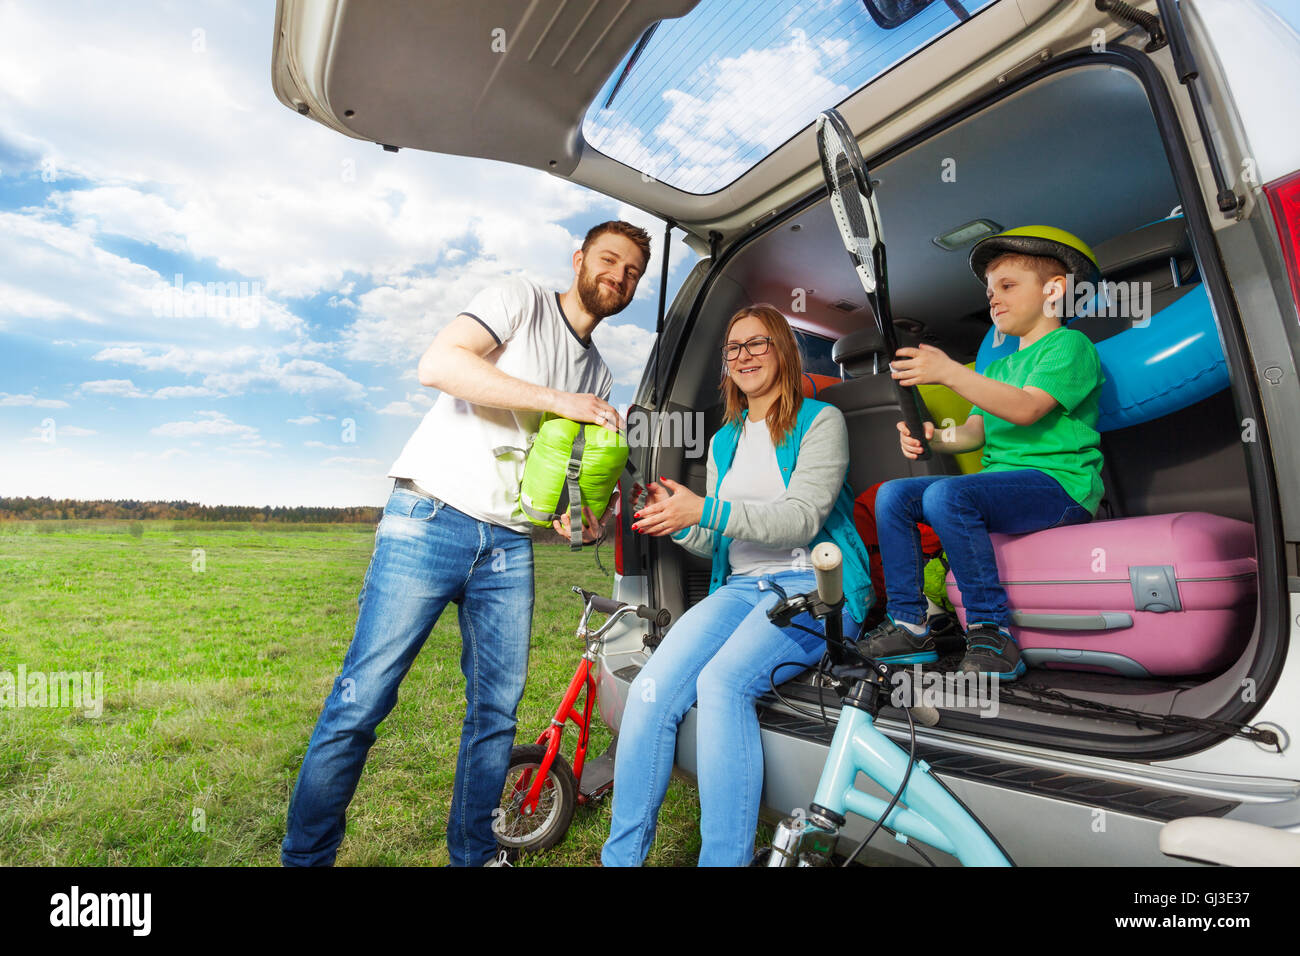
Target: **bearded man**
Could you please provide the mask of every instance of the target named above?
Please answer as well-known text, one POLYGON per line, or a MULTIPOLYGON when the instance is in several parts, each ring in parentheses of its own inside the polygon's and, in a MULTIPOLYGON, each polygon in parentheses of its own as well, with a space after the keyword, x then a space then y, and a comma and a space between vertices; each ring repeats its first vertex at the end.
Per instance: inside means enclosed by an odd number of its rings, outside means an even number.
MULTIPOLYGON (((483 290, 437 336, 419 362, 419 382, 442 392, 388 473, 396 482, 376 532, 375 549, 361 589, 355 634, 309 743, 289 807, 281 860, 286 865, 332 865, 345 832, 345 816, 378 726, 395 705, 399 685, 449 601, 457 603, 466 704, 446 838, 452 865, 482 865, 496 856, 491 814, 499 806, 514 737, 516 710, 525 685, 534 595, 530 526, 516 505, 523 464, 514 456, 496 456, 495 448, 526 448, 546 411, 577 421, 620 427, 620 417, 608 401, 614 378, 590 339, 596 324, 628 306, 651 255, 648 233, 625 222, 612 220, 593 227, 571 259, 575 278, 566 293, 550 292, 523 278, 512 278, 483 290)), ((594 541, 604 530, 587 515, 583 538, 594 541)), ((556 528, 568 532, 568 515, 556 528)))

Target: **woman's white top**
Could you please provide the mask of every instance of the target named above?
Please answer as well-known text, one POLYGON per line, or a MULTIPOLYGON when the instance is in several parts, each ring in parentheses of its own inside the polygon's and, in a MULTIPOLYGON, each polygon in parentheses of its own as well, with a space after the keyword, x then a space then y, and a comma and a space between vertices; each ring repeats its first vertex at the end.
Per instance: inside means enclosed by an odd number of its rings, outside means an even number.
MULTIPOLYGON (((766 421, 747 419, 737 446, 732 464, 723 479, 717 495, 721 500, 759 504, 774 502, 786 493, 786 485, 782 479, 776 453, 766 421)), ((755 576, 811 567, 806 548, 768 548, 750 541, 737 538, 731 542, 728 554, 731 574, 755 576)))

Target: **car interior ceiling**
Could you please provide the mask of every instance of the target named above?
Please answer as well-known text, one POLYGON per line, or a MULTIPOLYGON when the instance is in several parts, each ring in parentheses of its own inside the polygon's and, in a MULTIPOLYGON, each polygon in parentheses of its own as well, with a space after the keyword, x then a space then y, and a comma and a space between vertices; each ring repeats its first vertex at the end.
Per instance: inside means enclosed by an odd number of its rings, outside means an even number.
MULTIPOLYGON (((1094 246, 1106 277, 1151 280, 1156 311, 1199 281, 1189 241, 1172 255, 1145 226, 1168 217, 1180 202, 1145 92, 1135 77, 1117 67, 1099 66, 1056 72, 873 168, 889 265, 889 293, 902 343, 930 342, 960 361, 972 361, 990 325, 983 290, 966 265, 970 246, 947 252, 933 238, 975 219, 989 219, 1003 228, 1039 222, 1066 228, 1094 246)), ((720 426, 718 349, 727 318, 743 305, 771 301, 805 332, 833 341, 875 324, 824 199, 772 227, 734 254, 709 288, 690 334, 694 347, 683 350, 669 392, 669 407, 704 411, 709 436, 720 426), (806 312, 791 308, 801 290, 806 312)), ((1253 512, 1231 388, 1162 418, 1102 434, 1107 494, 1098 519, 1201 510, 1249 522, 1253 512)), ((907 462, 898 451, 894 423, 901 417, 887 375, 873 376, 861 362, 845 368, 845 383, 820 396, 844 410, 852 443, 851 485, 856 493, 881 480, 913 474, 956 473, 949 458, 935 455, 930 463, 907 462)), ((1254 647, 1254 638, 1238 665, 1217 677, 1130 679, 1079 671, 1034 669, 1033 678, 1059 689, 1128 704, 1163 712, 1179 709, 1178 696, 1192 687, 1201 713, 1210 699, 1233 693, 1254 647)), ((678 613, 708 594, 708 562, 656 541, 662 599, 678 613)), ((659 453, 660 474, 680 473, 695 491, 703 493, 706 462, 666 448, 659 453)), ((1069 726, 1073 718, 1035 714, 1038 724, 1069 726)), ((1084 329, 1095 341, 1108 333, 1084 329)))

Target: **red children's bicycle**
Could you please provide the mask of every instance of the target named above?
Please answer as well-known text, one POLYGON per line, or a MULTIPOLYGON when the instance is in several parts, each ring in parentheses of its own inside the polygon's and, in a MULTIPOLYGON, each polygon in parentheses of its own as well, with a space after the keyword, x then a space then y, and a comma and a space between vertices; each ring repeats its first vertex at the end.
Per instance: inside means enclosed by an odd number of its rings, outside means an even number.
POLYGON ((615 746, 586 764, 586 756, 595 701, 596 682, 594 672, 597 655, 606 635, 621 618, 631 612, 662 629, 672 620, 668 611, 620 603, 575 586, 571 589, 585 600, 585 608, 576 633, 587 645, 566 693, 547 728, 533 744, 513 747, 500 807, 494 813, 493 829, 500 845, 510 852, 549 850, 565 837, 577 807, 603 797, 612 789, 615 746), (578 739, 572 767, 559 751, 566 725, 571 720, 578 726, 578 739), (588 629, 588 621, 593 611, 607 615, 606 621, 598 629, 588 629), (582 712, 577 707, 579 696, 585 696, 582 712))

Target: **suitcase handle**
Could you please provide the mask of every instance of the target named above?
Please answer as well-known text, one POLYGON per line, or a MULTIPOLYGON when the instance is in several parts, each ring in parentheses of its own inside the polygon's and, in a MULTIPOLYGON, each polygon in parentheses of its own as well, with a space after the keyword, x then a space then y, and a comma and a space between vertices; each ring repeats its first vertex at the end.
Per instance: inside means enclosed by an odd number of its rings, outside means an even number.
POLYGON ((1041 630, 1098 631, 1129 628, 1133 626, 1133 620, 1130 614, 1122 612, 1099 612, 1088 614, 1071 614, 1037 613, 1014 611, 1012 615, 1012 623, 1019 627, 1041 630))

